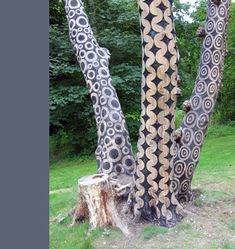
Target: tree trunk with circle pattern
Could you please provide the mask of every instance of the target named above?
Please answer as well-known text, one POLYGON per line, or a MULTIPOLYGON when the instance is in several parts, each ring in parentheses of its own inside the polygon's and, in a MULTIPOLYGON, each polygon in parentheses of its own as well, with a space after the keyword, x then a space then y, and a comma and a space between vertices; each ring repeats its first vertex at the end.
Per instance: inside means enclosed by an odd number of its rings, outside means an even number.
POLYGON ((77 59, 79 63, 89 89, 95 115, 98 135, 98 145, 95 153, 98 164, 98 173, 102 172, 114 176, 122 174, 126 174, 133 175, 135 168, 135 163, 129 136, 124 116, 121 109, 120 103, 115 90, 113 86, 108 67, 110 55, 108 50, 99 46, 94 36, 89 23, 88 18, 85 12, 82 0, 65 0, 64 2, 69 28, 70 39, 76 54, 77 59))
POLYGON ((215 105, 219 90, 222 84, 221 79, 222 81, 224 62, 224 58, 226 54, 226 37, 227 25, 229 14, 230 0, 208 0, 207 16, 206 17, 205 28, 199 28, 198 33, 199 37, 203 38, 203 43, 198 74, 193 92, 190 99, 184 103, 184 109, 186 113, 182 123, 178 131, 178 138, 175 144, 174 167, 173 188, 177 198, 180 202, 192 200, 193 196, 191 190, 191 184, 194 171, 199 159, 200 153, 213 109, 215 105))
POLYGON ((172 2, 168 0, 139 0, 139 6, 141 26, 142 46, 142 101, 141 124, 137 149, 137 164, 135 186, 135 197, 136 201, 134 209, 136 217, 142 217, 150 221, 155 221, 161 225, 169 227, 174 225, 183 215, 182 208, 176 199, 171 185, 172 181, 173 146, 173 132, 175 128, 174 122, 177 92, 178 92, 177 83, 178 74, 177 70, 178 54, 176 44, 176 40, 172 12, 172 2))

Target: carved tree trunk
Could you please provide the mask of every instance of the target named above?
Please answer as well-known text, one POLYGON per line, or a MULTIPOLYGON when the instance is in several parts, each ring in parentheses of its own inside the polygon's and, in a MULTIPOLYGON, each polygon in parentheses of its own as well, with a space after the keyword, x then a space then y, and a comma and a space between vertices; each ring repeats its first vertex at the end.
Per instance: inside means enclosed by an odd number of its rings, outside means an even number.
POLYGON ((174 166, 173 186, 176 196, 179 201, 187 201, 192 200, 193 196, 191 192, 191 184, 194 171, 199 159, 200 153, 211 114, 215 105, 219 90, 222 84, 221 81, 223 73, 224 58, 226 53, 226 34, 229 12, 230 0, 209 0, 208 3, 207 14, 205 28, 199 28, 198 33, 199 37, 204 38, 203 43, 198 74, 193 92, 190 100, 186 101, 183 106, 186 113, 182 123, 178 131, 178 135, 175 147, 174 166))
POLYGON ((172 11, 172 3, 168 0, 139 0, 139 6, 141 26, 142 46, 142 101, 141 124, 137 149, 137 165, 135 185, 135 196, 136 200, 135 207, 135 215, 151 221, 155 221, 164 226, 173 226, 182 216, 182 208, 176 199, 171 185, 172 180, 173 138, 172 134, 175 128, 174 121, 177 94, 178 90, 177 85, 177 65, 178 57, 172 11))
POLYGON ((95 38, 89 24, 88 18, 84 10, 83 3, 81 0, 64 0, 65 8, 69 26, 70 39, 76 53, 76 56, 86 81, 90 93, 96 120, 98 135, 98 145, 95 153, 98 164, 98 172, 103 172, 113 176, 120 174, 133 174, 135 167, 135 162, 133 156, 130 140, 126 125, 125 119, 123 115, 117 94, 113 86, 108 67, 110 55, 108 49, 100 47, 95 38))

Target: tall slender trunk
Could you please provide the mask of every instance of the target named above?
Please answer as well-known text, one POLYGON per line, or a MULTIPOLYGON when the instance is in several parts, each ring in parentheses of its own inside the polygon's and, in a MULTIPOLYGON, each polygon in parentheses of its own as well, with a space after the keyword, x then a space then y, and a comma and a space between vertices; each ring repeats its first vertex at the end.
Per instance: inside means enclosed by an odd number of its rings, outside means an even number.
POLYGON ((141 124, 137 149, 137 168, 135 178, 135 194, 136 202, 134 207, 136 216, 142 217, 148 220, 157 222, 163 226, 173 226, 182 216, 182 209, 175 197, 174 193, 171 186, 172 181, 173 145, 173 138, 172 134, 175 128, 174 122, 177 92, 177 67, 178 57, 172 11, 172 1, 166 0, 139 0, 139 6, 141 27, 142 47, 142 101, 141 124))
POLYGON ((226 52, 226 37, 227 25, 229 14, 230 0, 208 0, 208 4, 205 28, 203 29, 199 29, 199 36, 203 38, 203 43, 197 79, 190 99, 184 103, 184 108, 186 113, 182 123, 178 131, 179 136, 175 146, 174 167, 173 187, 177 198, 180 201, 185 201, 192 200, 193 196, 191 192, 191 184, 194 171, 199 160, 200 153, 213 109, 215 105, 219 90, 222 84, 221 82, 223 74, 224 59, 226 52))
POLYGON ((121 174, 133 174, 135 167, 135 162, 133 156, 130 140, 125 120, 115 88, 112 86, 112 82, 108 68, 110 55, 108 49, 100 47, 95 38, 92 31, 81 0, 65 0, 64 2, 69 28, 70 39, 76 53, 76 56, 86 81, 90 93, 96 120, 98 135, 98 145, 95 153, 98 164, 98 173, 102 172, 114 176, 121 174))

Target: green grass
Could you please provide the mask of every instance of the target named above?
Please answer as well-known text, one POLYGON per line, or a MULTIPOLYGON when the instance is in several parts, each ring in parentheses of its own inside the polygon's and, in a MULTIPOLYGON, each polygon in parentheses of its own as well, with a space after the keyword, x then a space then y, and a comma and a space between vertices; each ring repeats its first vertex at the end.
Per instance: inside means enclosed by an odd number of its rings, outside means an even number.
POLYGON ((76 204, 77 200, 76 185, 77 187, 77 180, 83 176, 96 173, 97 165, 95 161, 81 161, 80 158, 74 158, 61 161, 57 163, 52 164, 50 168, 50 191, 53 191, 50 195, 50 221, 51 219, 50 228, 50 249, 70 249, 74 248, 79 249, 93 249, 92 242, 97 236, 102 233, 98 230, 93 231, 88 237, 88 224, 86 223, 73 227, 68 227, 71 217, 65 218, 67 219, 60 224, 53 223, 53 220, 60 215, 67 212, 68 210, 76 204), (71 191, 67 192, 55 192, 61 189, 65 189, 67 188, 71 188, 71 191))
POLYGON ((228 241, 224 241, 221 245, 215 242, 212 243, 209 249, 235 249, 235 242, 227 240, 228 241))
POLYGON ((147 225, 144 227, 142 235, 144 239, 150 239, 155 236, 160 234, 164 234, 169 232, 169 228, 168 230, 167 228, 154 225, 149 224, 151 225, 147 225))
POLYGON ((228 198, 232 196, 232 195, 226 192, 217 190, 210 190, 212 191, 206 190, 194 201, 194 205, 200 207, 206 204, 206 205, 211 204, 216 204, 217 201, 223 201, 223 200, 228 198))
POLYGON ((179 232, 181 231, 185 231, 183 232, 187 231, 191 233, 192 227, 192 225, 190 221, 186 219, 183 219, 182 221, 178 223, 175 227, 175 231, 179 232))
POLYGON ((231 230, 235 231, 235 218, 233 218, 229 220, 228 223, 228 228, 231 230))
MULTIPOLYGON (((85 161, 78 158, 64 160, 50 166, 50 249, 91 249, 94 242, 97 238, 106 238, 112 240, 121 235, 112 228, 94 231, 88 235, 88 224, 86 223, 77 225, 73 227, 68 227, 71 217, 66 218, 62 223, 56 225, 53 221, 57 216, 62 214, 67 211, 76 204, 77 198, 76 190, 77 186, 77 180, 83 176, 96 173, 97 165, 95 160, 89 160, 85 161)), ((193 180, 193 187, 201 190, 202 192, 195 202, 195 206, 202 207, 209 204, 214 205, 219 201, 229 200, 235 193, 234 185, 235 177, 235 126, 212 126, 209 129, 202 151, 199 164, 195 172, 193 180)), ((199 231, 194 230, 193 225, 186 219, 180 222, 174 229, 168 229, 152 225, 147 225, 144 229, 141 237, 146 243, 155 237, 162 241, 167 236, 170 238, 176 236, 182 236, 182 241, 184 241, 184 248, 189 248, 188 244, 191 240, 201 236, 199 231)), ((231 217, 225 225, 232 233, 235 229, 235 218, 231 217)), ((235 248, 234 242, 229 240, 225 240, 224 244, 219 246, 219 248, 227 249, 235 248)), ((211 247, 205 248, 218 248, 211 241, 211 247)))
POLYGON ((74 158, 72 159, 64 160, 58 163, 54 164, 51 165, 50 172, 50 190, 54 190, 59 189, 68 188, 72 187, 76 185, 78 179, 86 175, 92 174, 96 173, 97 167, 96 161, 95 160, 91 161, 82 161, 78 158, 74 158))
POLYGON ((92 242, 93 240, 102 234, 101 230, 97 230, 99 229, 93 231, 88 235, 87 231, 88 229, 88 224, 87 222, 79 225, 80 226, 68 227, 69 222, 69 218, 67 218, 62 224, 54 225, 53 224, 50 228, 50 249, 70 249, 74 248, 79 249, 93 249, 92 242))
POLYGON ((186 219, 184 219, 173 228, 169 229, 165 227, 161 227, 153 224, 149 224, 145 225, 143 229, 142 234, 143 239, 148 240, 154 237, 158 236, 162 239, 164 239, 164 235, 166 234, 171 235, 182 232, 184 233, 188 233, 192 234, 192 225, 190 221, 186 219))
POLYGON ((234 249, 235 247, 235 242, 233 241, 225 241, 223 244, 223 249, 234 249))
POLYGON ((194 184, 203 183, 209 183, 217 181, 217 182, 232 181, 234 180, 234 176, 233 171, 234 173, 235 159, 235 127, 225 126, 220 127, 211 127, 208 132, 208 136, 206 137, 205 141, 200 158, 200 160, 194 175, 193 182, 194 184))
POLYGON ((55 193, 50 194, 50 217, 55 217, 59 215, 63 212, 64 212, 68 211, 69 208, 74 206, 76 204, 77 200, 77 195, 75 191, 71 191, 73 192, 55 193))

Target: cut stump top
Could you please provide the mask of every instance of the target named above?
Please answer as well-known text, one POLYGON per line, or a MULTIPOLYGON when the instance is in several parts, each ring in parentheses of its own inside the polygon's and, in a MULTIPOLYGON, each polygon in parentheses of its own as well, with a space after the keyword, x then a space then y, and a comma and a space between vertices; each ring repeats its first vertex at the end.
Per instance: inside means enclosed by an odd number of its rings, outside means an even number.
POLYGON ((98 174, 97 174, 86 176, 78 180, 78 184, 81 186, 85 186, 93 184, 100 184, 100 183, 108 181, 108 177, 109 178, 108 174, 102 173, 98 174))

